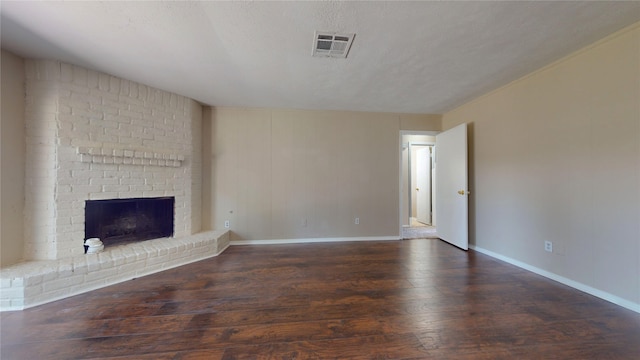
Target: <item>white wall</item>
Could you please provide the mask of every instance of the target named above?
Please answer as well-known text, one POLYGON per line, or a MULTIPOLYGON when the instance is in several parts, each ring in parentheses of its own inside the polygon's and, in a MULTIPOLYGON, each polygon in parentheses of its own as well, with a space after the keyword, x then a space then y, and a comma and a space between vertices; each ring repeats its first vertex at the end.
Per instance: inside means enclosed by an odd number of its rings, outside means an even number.
POLYGON ((410 217, 409 200, 410 196, 409 165, 409 146, 405 147, 406 144, 403 140, 403 148, 401 154, 401 194, 400 198, 401 204, 401 226, 410 226, 410 217))
POLYGON ((548 272, 613 296, 629 307, 640 309, 640 24, 636 24, 571 56, 444 115, 443 126, 447 129, 463 122, 470 122, 471 243, 478 247, 548 272), (545 252, 542 245, 545 240, 553 241, 554 253, 545 252))
POLYGON ((19 262, 23 257, 23 230, 25 158, 24 88, 24 60, 2 49, 1 58, 1 89, 0 154, 0 201, 1 205, 0 220, 0 266, 6 266, 19 262))

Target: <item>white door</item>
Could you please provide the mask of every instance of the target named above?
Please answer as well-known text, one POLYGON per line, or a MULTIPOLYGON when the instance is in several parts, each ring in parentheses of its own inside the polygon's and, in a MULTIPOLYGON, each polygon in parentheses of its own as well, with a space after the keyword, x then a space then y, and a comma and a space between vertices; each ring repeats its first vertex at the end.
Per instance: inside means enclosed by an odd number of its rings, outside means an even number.
POLYGON ((463 249, 468 251, 468 198, 467 149, 467 125, 463 124, 441 133, 436 136, 436 185, 437 183, 435 205, 438 218, 437 233, 441 239, 463 249))
POLYGON ((421 147, 416 153, 416 219, 420 222, 426 224, 431 224, 431 193, 430 178, 431 168, 430 147, 421 147))

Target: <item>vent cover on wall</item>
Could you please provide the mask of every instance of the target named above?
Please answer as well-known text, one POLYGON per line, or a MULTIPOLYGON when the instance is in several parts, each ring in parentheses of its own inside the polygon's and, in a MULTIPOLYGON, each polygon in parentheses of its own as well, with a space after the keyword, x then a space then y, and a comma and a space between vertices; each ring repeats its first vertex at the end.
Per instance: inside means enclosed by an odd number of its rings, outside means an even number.
POLYGON ((355 34, 338 34, 334 32, 326 32, 316 31, 314 35, 314 42, 312 52, 312 56, 317 57, 325 57, 346 58, 352 43, 355 34))

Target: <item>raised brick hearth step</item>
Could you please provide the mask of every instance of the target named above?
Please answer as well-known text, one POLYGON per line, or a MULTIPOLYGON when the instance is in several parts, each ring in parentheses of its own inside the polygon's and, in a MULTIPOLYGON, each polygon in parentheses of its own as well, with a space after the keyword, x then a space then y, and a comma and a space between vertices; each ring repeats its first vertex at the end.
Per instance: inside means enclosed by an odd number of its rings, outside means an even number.
POLYGON ((229 231, 209 231, 182 238, 166 238, 151 240, 107 248, 103 253, 80 255, 57 260, 23 262, 0 270, 0 311, 20 310, 121 282, 218 255, 229 246, 229 231))

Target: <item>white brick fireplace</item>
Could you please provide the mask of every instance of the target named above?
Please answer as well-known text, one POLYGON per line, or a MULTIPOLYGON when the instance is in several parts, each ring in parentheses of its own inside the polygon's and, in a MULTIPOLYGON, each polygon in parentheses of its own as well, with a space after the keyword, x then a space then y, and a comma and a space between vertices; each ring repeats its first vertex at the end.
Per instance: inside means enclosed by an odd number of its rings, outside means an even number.
POLYGON ((19 309, 219 254, 229 244, 226 232, 201 232, 201 133, 202 107, 194 100, 105 74, 60 62, 44 60, 27 60, 25 66, 26 96, 26 161, 24 253, 27 262, 2 269, 2 294, 0 298, 2 309, 19 309), (84 213, 86 200, 162 197, 175 197, 174 238, 152 240, 109 248, 99 254, 84 255, 84 213))

